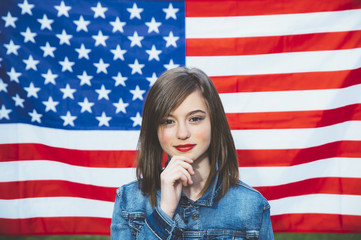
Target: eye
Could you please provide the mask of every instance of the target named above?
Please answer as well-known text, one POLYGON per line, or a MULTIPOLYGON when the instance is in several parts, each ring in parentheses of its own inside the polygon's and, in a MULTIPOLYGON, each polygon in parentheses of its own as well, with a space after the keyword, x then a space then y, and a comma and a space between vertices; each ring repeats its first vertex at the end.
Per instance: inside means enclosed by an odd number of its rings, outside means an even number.
POLYGON ((203 120, 204 118, 205 117, 198 116, 194 116, 190 118, 190 122, 199 122, 203 120))
POLYGON ((162 124, 167 125, 169 125, 174 123, 174 121, 170 119, 167 119, 163 121, 162 124))

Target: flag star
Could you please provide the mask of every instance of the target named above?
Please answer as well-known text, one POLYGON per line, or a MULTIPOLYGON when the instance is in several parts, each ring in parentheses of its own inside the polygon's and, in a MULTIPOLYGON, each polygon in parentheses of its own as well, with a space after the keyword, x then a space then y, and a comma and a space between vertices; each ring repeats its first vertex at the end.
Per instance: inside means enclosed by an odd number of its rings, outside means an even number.
POLYGON ((119 20, 119 16, 118 18, 117 16, 115 21, 111 21, 110 23, 113 27, 112 33, 113 31, 113 33, 117 31, 118 31, 122 33, 124 32, 123 28, 126 24, 126 22, 122 22, 119 20))
POLYGON ((142 95, 146 92, 145 90, 141 90, 138 85, 137 85, 135 89, 134 90, 130 90, 130 91, 133 95, 132 101, 133 99, 133 101, 137 99, 143 100, 143 96, 142 95))
POLYGON ((57 74, 53 74, 51 70, 52 69, 48 69, 47 73, 45 74, 41 74, 42 76, 45 80, 44 84, 52 83, 54 85, 56 84, 55 79, 56 78, 59 76, 57 74))
POLYGON ((177 19, 176 14, 179 10, 178 8, 173 8, 173 5, 170 3, 168 7, 169 8, 165 8, 162 10, 166 13, 166 17, 165 18, 167 19, 172 18, 176 20, 177 19))
POLYGON ((131 47, 135 46, 136 45, 140 47, 142 47, 141 42, 144 38, 145 37, 139 36, 138 37, 138 33, 135 31, 133 35, 134 36, 129 36, 128 38, 131 42, 131 47))
POLYGON ((174 36, 172 31, 170 32, 168 37, 163 37, 165 41, 166 39, 166 47, 172 46, 177 47, 176 41, 180 38, 178 37, 176 37, 174 36))
POLYGON ((128 78, 127 77, 123 77, 119 71, 117 76, 113 76, 112 78, 116 81, 115 84, 115 86, 122 85, 122 86, 126 86, 125 82, 128 78))
POLYGON ((36 88, 33 83, 32 81, 29 86, 30 87, 24 87, 25 91, 27 91, 27 96, 28 98, 32 96, 36 98, 38 98, 37 92, 40 91, 40 88, 36 88))
POLYGON ((131 73, 132 75, 136 73, 140 73, 138 74, 142 75, 142 71, 141 69, 146 65, 144 64, 139 64, 138 60, 136 59, 135 58, 134 64, 128 64, 131 69, 132 67, 132 73, 131 73))
POLYGON ((142 120, 141 116, 140 115, 138 111, 135 117, 130 117, 133 122, 133 127, 137 126, 137 125, 141 126, 142 120))
POLYGON ((116 113, 117 113, 121 112, 126 113, 126 108, 129 104, 128 103, 124 103, 122 98, 120 98, 118 103, 113 103, 113 104, 116 108, 116 113))
POLYGON ((138 8, 136 4, 137 3, 134 3, 132 8, 127 8, 127 10, 131 15, 130 14, 130 19, 136 18, 141 19, 140 13, 143 12, 144 9, 142 8, 138 8))
POLYGON ((90 49, 86 49, 83 43, 82 43, 80 47, 81 48, 77 48, 74 50, 78 52, 78 59, 80 59, 84 57, 84 58, 89 59, 89 58, 88 54, 92 51, 90 49))
POLYGON ((87 101, 89 100, 85 97, 83 102, 81 102, 77 103, 81 106, 81 113, 82 113, 86 111, 90 113, 92 113, 91 107, 95 104, 94 103, 87 101))
POLYGON ((105 19, 105 12, 109 9, 105 7, 102 7, 101 3, 99 2, 98 2, 96 7, 91 7, 92 11, 94 11, 94 18, 96 18, 100 17, 105 19))
POLYGON ((52 29, 51 24, 55 21, 51 19, 48 19, 46 14, 44 14, 42 19, 38 19, 37 21, 41 24, 41 30, 44 30, 46 28, 51 31, 52 31, 52 29))
POLYGON ((104 125, 108 127, 109 127, 109 122, 112 118, 111 117, 107 117, 105 113, 106 112, 102 112, 102 115, 100 117, 96 117, 96 118, 99 122, 99 126, 98 124, 99 127, 104 125))
POLYGON ((70 62, 67 56, 66 58, 65 56, 64 61, 59 61, 59 64, 62 65, 62 72, 64 72, 68 70, 69 72, 73 72, 72 67, 75 63, 74 62, 70 62))
POLYGON ((65 88, 60 88, 60 91, 64 92, 63 93, 63 99, 66 99, 68 96, 70 99, 74 99, 74 95, 73 97, 74 92, 76 92, 76 90, 75 89, 71 89, 69 83, 68 85, 67 83, 65 88))
POLYGON ((148 26, 148 33, 150 33, 154 31, 154 32, 159 33, 159 26, 161 26, 161 22, 156 22, 154 17, 153 16, 150 22, 148 22, 144 23, 148 26))
POLYGON ((173 60, 171 59, 169 62, 169 64, 164 64, 164 67, 168 70, 178 67, 179 67, 179 64, 174 64, 173 60))
POLYGON ((36 65, 39 64, 39 60, 34 60, 32 56, 31 54, 27 60, 23 60, 23 61, 26 65, 26 70, 33 69, 33 70, 37 71, 37 69, 36 65))
POLYGON ((69 41, 72 37, 72 35, 66 33, 65 29, 64 28, 61 34, 56 34, 56 35, 59 39, 59 44, 61 45, 66 44, 70 46, 70 41, 69 41))
POLYGON ((87 72, 85 71, 84 70, 82 75, 77 75, 77 77, 81 80, 80 85, 81 86, 85 84, 89 85, 90 86, 91 86, 91 82, 89 81, 94 77, 87 75, 87 72))
POLYGON ((11 98, 14 100, 15 104, 15 106, 21 106, 19 107, 24 108, 24 104, 23 104, 25 100, 21 98, 20 97, 17 93, 16 96, 11 98))
POLYGON ((77 26, 77 27, 76 31, 78 32, 82 30, 86 32, 88 32, 87 25, 91 24, 90 23, 90 21, 85 21, 82 15, 79 18, 79 20, 75 20, 73 21, 77 26))
POLYGON ((23 0, 25 1, 21 4, 20 2, 18 5, 21 9, 21 14, 23 15, 27 13, 27 14, 32 15, 32 13, 31 9, 34 8, 34 4, 29 4, 27 0, 23 0))
POLYGON ((104 85, 102 85, 100 89, 98 89, 94 90, 98 93, 98 100, 102 99, 103 98, 107 100, 109 100, 108 94, 112 91, 110 90, 105 89, 104 85))
POLYGON ((18 79, 21 75, 21 73, 15 71, 14 67, 12 67, 10 71, 11 72, 7 72, 8 76, 9 76, 11 81, 15 81, 15 82, 19 83, 19 79, 18 79))
POLYGON ((6 109, 5 105, 2 105, 1 109, 0 110, 0 120, 4 118, 9 120, 10 119, 9 115, 11 111, 12 113, 12 110, 10 109, 6 109))
POLYGON ((65 126, 69 125, 74 127, 74 121, 77 117, 71 115, 70 111, 67 111, 66 115, 65 116, 61 116, 61 117, 64 121, 63 126, 65 126))
POLYGON ((59 17, 63 15, 67 17, 69 17, 68 11, 72 8, 70 6, 66 6, 64 3, 64 1, 61 1, 61 4, 57 6, 54 7, 56 8, 58 12, 57 16, 59 17))
POLYGON ((155 47, 155 45, 153 45, 151 49, 152 50, 146 50, 146 51, 149 55, 148 61, 152 61, 150 60, 154 59, 158 61, 160 61, 159 57, 159 53, 160 55, 162 51, 161 50, 157 50, 155 47))
POLYGON ((18 18, 16 17, 12 17, 11 13, 9 12, 8 11, 7 16, 3 16, 2 18, 5 22, 5 27, 12 26, 14 28, 16 28, 15 22, 16 22, 18 18))
POLYGON ((108 36, 104 36, 102 33, 102 31, 98 31, 98 35, 93 35, 92 38, 95 39, 96 43, 95 42, 95 46, 101 45, 100 44, 104 46, 105 47, 106 47, 106 43, 104 42, 110 37, 108 36))
POLYGON ((11 39, 9 43, 10 44, 4 44, 4 46, 7 50, 6 54, 8 55, 12 53, 15 55, 19 55, 18 54, 17 50, 20 48, 20 45, 15 45, 13 41, 11 39))
POLYGON ((60 102, 54 101, 53 102, 53 98, 50 96, 48 99, 48 101, 44 101, 42 102, 46 107, 45 111, 47 112, 51 110, 51 111, 56 112, 57 112, 56 107, 59 103, 60 102))
POLYGON ((6 93, 7 93, 7 88, 8 84, 6 84, 0 77, 0 92, 3 91, 6 93))
POLYGON ((124 61, 125 59, 124 60, 124 55, 127 51, 126 50, 122 50, 118 44, 116 48, 117 49, 111 50, 110 50, 114 55, 113 61, 114 60, 115 60, 119 58, 120 59, 124 61))
POLYGON ((31 118, 31 122, 36 122, 41 123, 41 120, 42 114, 36 113, 38 112, 34 109, 32 113, 29 113, 29 115, 30 115, 32 119, 31 118))
POLYGON ((40 47, 43 51, 44 52, 43 57, 49 56, 54 57, 54 52, 56 49, 56 47, 54 47, 50 46, 49 42, 46 42, 45 46, 42 46, 40 47))
POLYGON ((148 82, 149 80, 150 84, 148 85, 152 86, 153 86, 153 85, 157 79, 156 73, 154 73, 153 72, 152 77, 148 77, 146 78, 148 82))
POLYGON ((21 32, 21 35, 25 36, 24 37, 24 43, 28 42, 29 41, 33 42, 34 44, 35 42, 34 36, 35 38, 37 34, 32 32, 31 31, 29 27, 28 26, 25 32, 21 32))
POLYGON ((107 74, 107 68, 108 68, 110 64, 106 63, 105 64, 102 58, 100 58, 99 63, 94 63, 94 64, 97 69, 97 73, 103 72, 103 73, 107 74))

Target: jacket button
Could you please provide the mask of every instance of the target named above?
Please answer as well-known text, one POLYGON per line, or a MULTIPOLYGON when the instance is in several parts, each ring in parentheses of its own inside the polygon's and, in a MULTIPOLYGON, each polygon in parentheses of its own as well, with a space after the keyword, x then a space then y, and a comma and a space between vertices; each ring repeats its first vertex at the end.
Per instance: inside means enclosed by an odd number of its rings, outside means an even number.
POLYGON ((198 213, 194 213, 193 212, 192 217, 193 220, 197 220, 199 218, 199 214, 198 213))

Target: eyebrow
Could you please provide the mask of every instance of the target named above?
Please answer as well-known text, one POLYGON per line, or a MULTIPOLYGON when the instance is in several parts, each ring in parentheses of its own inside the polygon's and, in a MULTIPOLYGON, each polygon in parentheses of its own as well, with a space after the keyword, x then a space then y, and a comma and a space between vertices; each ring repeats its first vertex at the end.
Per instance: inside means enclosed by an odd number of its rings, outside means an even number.
MULTIPOLYGON (((193 115, 198 113, 207 114, 205 111, 198 109, 196 110, 194 110, 188 113, 187 112, 187 116, 193 115)), ((173 116, 170 112, 168 115, 169 117, 173 117, 173 116)))

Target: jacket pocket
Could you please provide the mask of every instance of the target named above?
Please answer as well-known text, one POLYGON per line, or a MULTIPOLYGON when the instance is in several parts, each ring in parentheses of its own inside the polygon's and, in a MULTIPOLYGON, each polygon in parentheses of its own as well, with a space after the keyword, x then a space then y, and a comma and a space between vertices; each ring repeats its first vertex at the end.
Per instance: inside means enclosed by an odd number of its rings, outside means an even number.
POLYGON ((138 235, 145 223, 145 218, 146 220, 147 216, 145 213, 141 212, 130 212, 122 211, 122 215, 124 219, 126 219, 131 230, 132 235, 135 237, 139 236, 138 235))

